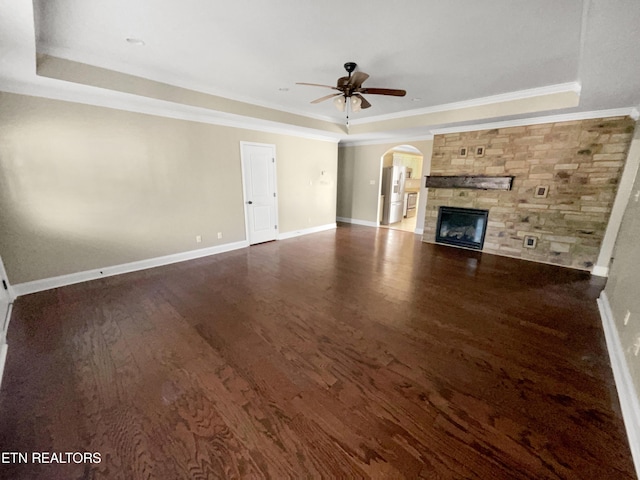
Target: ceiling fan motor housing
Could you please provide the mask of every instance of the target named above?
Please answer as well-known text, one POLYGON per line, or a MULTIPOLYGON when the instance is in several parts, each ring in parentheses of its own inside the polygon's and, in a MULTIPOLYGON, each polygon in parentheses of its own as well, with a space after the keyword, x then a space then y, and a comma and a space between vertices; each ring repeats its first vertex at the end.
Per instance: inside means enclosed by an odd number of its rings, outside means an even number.
POLYGON ((358 65, 354 62, 348 62, 344 64, 345 71, 346 70, 349 74, 350 76, 353 71, 355 71, 356 66, 358 65))

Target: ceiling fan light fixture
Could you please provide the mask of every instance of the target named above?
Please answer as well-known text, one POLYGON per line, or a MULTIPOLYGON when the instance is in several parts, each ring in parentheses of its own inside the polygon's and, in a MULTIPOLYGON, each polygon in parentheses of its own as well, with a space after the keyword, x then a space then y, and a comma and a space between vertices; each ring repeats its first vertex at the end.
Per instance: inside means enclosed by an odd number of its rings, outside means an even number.
POLYGON ((350 96, 350 103, 352 112, 357 112, 361 110, 362 102, 360 98, 356 96, 352 96, 351 98, 350 96))
POLYGON ((346 100, 344 96, 341 95, 336 97, 333 101, 334 104, 339 111, 344 112, 346 104, 346 100))

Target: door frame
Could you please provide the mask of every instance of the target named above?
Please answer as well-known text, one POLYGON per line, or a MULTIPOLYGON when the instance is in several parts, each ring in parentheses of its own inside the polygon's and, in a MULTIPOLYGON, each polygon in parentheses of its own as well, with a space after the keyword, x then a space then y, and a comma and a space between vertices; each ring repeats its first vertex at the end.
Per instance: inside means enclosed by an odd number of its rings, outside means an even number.
POLYGON ((0 386, 1 386, 8 348, 6 336, 7 334, 12 311, 13 303, 15 297, 7 276, 1 257, 0 258, 0 289, 4 290, 4 286, 1 284, 2 280, 6 281, 8 298, 9 301, 6 312, 0 311, 0 386))
POLYGON ((274 216, 276 225, 275 232, 275 240, 278 240, 279 234, 279 196, 277 182, 277 158, 276 145, 264 143, 245 141, 240 141, 240 151, 241 177, 243 201, 243 207, 245 222, 245 237, 248 244, 251 245, 249 225, 249 215, 247 207, 247 195, 245 183, 246 173, 244 165, 244 157, 245 153, 244 151, 246 146, 251 146, 268 147, 272 149, 274 161, 272 163, 273 167, 273 177, 275 196, 275 209, 274 216))
MULTIPOLYGON (((0 310, 0 349, 6 344, 6 336, 12 311, 13 303, 16 298, 5 270, 1 256, 0 258, 0 289, 5 290, 2 284, 3 280, 5 282, 7 287, 6 291, 8 296, 8 303, 6 311, 0 310)), ((0 379, 1 377, 1 370, 0 372, 0 379)))
POLYGON ((0 288, 3 288, 1 284, 2 280, 6 281, 8 296, 9 294, 9 300, 11 304, 14 301, 16 297, 14 293, 11 285, 9 282, 8 276, 5 269, 2 261, 2 257, 0 255, 0 288))

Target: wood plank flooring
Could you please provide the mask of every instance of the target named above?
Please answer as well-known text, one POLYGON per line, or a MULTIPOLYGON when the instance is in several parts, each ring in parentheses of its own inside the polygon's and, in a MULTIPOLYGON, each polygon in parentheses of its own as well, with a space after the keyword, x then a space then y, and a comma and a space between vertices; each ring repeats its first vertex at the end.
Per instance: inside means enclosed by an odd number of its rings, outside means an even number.
POLYGON ((582 272, 419 242, 418 236, 402 231, 342 225, 336 230, 265 244, 202 259, 19 297, 8 334, 9 352, 0 398, 0 451, 9 452, 100 452, 102 460, 99 464, 0 464, 0 478, 15 479, 402 478, 454 479, 635 479, 595 300, 604 284, 582 272))

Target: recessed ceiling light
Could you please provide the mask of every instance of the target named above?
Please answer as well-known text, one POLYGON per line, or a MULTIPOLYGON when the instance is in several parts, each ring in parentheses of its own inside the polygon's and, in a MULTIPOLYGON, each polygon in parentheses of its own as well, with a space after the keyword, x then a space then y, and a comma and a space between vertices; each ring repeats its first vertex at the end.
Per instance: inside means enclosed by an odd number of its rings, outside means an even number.
POLYGON ((412 99, 413 102, 418 102, 422 100, 421 98, 417 97, 413 98, 412 99))
POLYGON ((146 45, 145 44, 145 43, 142 39, 131 37, 129 37, 125 40, 129 43, 133 45, 142 46, 146 45))
POLYGON ((289 90, 289 88, 285 87, 281 87, 283 88, 279 88, 278 90, 284 92, 290 91, 289 90))

